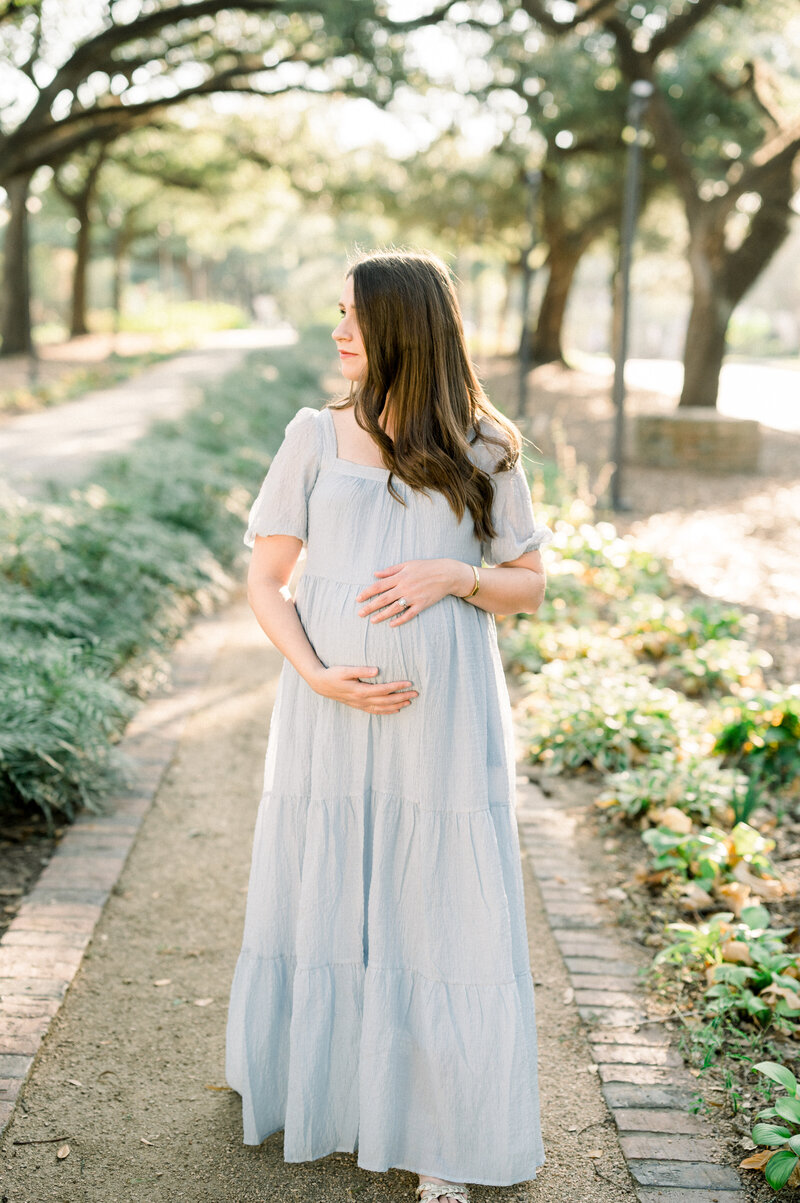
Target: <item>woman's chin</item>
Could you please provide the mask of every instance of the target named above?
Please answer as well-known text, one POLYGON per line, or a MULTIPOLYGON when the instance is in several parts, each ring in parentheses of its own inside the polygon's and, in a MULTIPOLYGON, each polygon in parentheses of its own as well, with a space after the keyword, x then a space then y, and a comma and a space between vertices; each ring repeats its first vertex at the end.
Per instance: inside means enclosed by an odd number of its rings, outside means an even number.
POLYGON ((340 366, 343 377, 352 382, 357 382, 360 378, 362 374, 361 369, 354 365, 350 365, 346 363, 342 363, 340 366))

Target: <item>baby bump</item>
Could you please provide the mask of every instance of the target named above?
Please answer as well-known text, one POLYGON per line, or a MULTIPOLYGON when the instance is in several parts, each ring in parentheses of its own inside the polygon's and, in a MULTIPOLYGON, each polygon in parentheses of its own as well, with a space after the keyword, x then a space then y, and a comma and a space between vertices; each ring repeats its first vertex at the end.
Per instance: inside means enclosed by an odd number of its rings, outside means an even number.
POLYGON ((302 624, 317 655, 326 666, 347 664, 378 667, 379 671, 370 681, 409 680, 420 689, 446 670, 456 648, 456 607, 465 603, 447 596, 405 622, 392 626, 388 617, 373 623, 371 613, 361 617, 359 613, 366 603, 355 600, 364 588, 363 584, 335 581, 305 573, 299 582, 295 602, 302 624))

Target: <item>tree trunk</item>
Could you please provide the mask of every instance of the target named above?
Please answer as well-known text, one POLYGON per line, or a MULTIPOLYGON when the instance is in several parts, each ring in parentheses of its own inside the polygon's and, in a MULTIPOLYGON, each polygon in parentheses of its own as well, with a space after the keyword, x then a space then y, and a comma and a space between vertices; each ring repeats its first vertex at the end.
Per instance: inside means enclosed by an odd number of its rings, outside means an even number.
POLYGON ((27 202, 30 176, 18 176, 5 182, 10 212, 5 234, 2 291, 2 345, 0 355, 29 354, 33 351, 30 304, 31 300, 30 285, 29 242, 27 202))
POLYGON ((680 407, 703 407, 712 409, 716 406, 720 374, 725 353, 727 329, 732 310, 730 304, 714 295, 713 291, 695 289, 687 333, 684 354, 684 383, 679 403, 680 407))
POLYGON ((502 299, 499 307, 496 336, 498 354, 504 354, 506 347, 506 335, 509 317, 511 313, 511 307, 513 283, 515 274, 518 269, 509 261, 504 264, 503 275, 503 288, 502 299))
POLYGON ((531 355, 533 362, 541 364, 565 361, 563 350, 563 327, 570 290, 584 247, 574 248, 558 248, 557 254, 551 250, 548 279, 538 316, 536 328, 532 338, 531 355))
POLYGON ((88 204, 75 203, 75 216, 79 223, 75 241, 75 259, 73 271, 70 330, 70 338, 88 334, 87 313, 87 277, 90 254, 90 220, 88 204))
POLYGON ((706 248, 702 239, 696 238, 689 252, 693 278, 693 297, 684 350, 684 380, 679 406, 711 408, 716 407, 720 374, 725 352, 727 328, 735 305, 725 294, 720 268, 724 267, 724 253, 712 254, 722 249, 721 237, 712 238, 711 254, 706 248))

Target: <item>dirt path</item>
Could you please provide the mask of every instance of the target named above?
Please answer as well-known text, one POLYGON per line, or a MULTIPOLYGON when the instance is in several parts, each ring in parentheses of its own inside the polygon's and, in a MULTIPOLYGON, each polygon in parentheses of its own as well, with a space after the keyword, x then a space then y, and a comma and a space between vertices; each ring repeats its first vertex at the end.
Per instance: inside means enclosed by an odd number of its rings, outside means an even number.
MULTIPOLYGON (((223 617, 225 639, 179 747, 98 926, 83 963, 44 1042, 0 1147, 4 1200, 11 1203, 254 1203, 269 1200, 345 1201, 412 1200, 416 1178, 402 1170, 379 1176, 357 1168, 355 1155, 337 1153, 317 1162, 285 1165, 280 1132, 255 1149, 241 1144, 240 1099, 224 1085, 224 1036, 228 991, 241 939, 253 828, 260 791, 269 714, 281 661, 241 602, 223 617), (58 1161, 56 1144, 14 1145, 14 1141, 67 1136, 71 1154, 58 1161)), ((536 1182, 510 1188, 474 1187, 475 1202, 514 1200, 536 1203, 618 1203, 636 1198, 602 1096, 559 953, 546 924, 538 891, 526 862, 526 894, 537 1002, 542 1071, 542 1102, 547 1163, 536 1182)))
POLYGON ((268 346, 283 345, 292 338, 285 331, 256 328, 219 332, 205 340, 201 346, 148 369, 113 387, 96 390, 74 401, 34 413, 8 419, 0 427, 0 479, 24 494, 36 494, 45 480, 77 482, 85 477, 94 462, 103 455, 124 450, 145 433, 150 423, 156 418, 176 418, 193 404, 203 386, 233 370, 248 352, 268 346))

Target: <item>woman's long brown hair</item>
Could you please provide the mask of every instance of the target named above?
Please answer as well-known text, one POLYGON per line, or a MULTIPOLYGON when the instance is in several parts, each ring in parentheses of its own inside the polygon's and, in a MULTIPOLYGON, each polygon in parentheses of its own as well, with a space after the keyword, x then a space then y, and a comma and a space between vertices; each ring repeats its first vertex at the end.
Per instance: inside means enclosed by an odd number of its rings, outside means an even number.
POLYGON ((366 376, 351 388, 349 397, 331 405, 336 408, 353 406, 356 422, 373 437, 390 472, 388 484, 391 494, 404 504, 392 483, 393 473, 413 488, 440 490, 460 521, 469 508, 479 541, 497 536, 491 514, 493 491, 490 475, 475 464, 469 456, 470 444, 478 439, 502 448, 493 471, 505 471, 515 466, 521 450, 521 436, 516 426, 491 404, 477 378, 467 350, 459 304, 448 268, 435 256, 425 253, 389 250, 362 256, 351 265, 347 274, 353 276, 356 316, 367 356, 366 376), (378 423, 389 398, 395 438, 391 438, 378 423), (479 418, 486 418, 497 431, 486 435, 479 427, 479 418))

